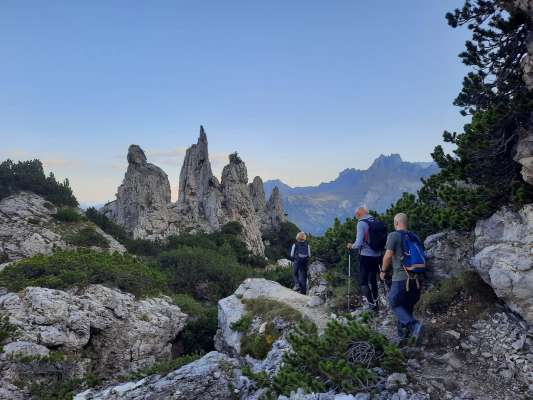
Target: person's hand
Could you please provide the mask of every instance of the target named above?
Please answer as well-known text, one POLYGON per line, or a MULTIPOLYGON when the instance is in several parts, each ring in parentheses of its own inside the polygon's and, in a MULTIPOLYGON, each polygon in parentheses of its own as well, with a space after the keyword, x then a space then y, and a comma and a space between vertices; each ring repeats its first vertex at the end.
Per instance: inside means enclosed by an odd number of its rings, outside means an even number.
POLYGON ((384 281, 385 281, 386 273, 382 271, 381 271, 379 275, 381 280, 384 281))
POLYGON ((348 243, 347 245, 347 249, 350 250, 352 249, 353 245, 352 243, 348 243))

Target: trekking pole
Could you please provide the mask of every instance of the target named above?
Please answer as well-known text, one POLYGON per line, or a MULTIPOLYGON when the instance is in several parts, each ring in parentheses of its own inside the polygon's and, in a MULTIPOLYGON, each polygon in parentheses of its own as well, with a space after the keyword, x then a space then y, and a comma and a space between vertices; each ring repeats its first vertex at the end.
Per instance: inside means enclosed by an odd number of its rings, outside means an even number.
POLYGON ((349 251, 348 254, 348 283, 347 287, 348 291, 347 297, 348 309, 348 313, 350 310, 350 293, 351 275, 351 251, 349 251))

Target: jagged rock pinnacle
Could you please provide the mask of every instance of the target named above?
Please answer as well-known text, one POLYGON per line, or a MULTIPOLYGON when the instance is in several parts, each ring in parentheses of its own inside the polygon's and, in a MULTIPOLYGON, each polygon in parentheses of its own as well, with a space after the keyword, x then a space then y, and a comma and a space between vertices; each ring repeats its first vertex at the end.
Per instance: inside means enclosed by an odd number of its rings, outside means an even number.
POLYGON ((141 148, 140 146, 132 144, 129 147, 127 155, 127 160, 129 164, 133 164, 142 165, 147 163, 147 158, 144 152, 141 148))

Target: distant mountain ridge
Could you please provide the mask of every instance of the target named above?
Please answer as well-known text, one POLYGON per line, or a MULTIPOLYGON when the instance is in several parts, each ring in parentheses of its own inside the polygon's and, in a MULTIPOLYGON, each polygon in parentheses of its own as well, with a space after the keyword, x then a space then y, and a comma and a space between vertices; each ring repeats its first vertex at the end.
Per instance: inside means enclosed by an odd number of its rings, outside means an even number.
POLYGON ((265 191, 271 191, 275 185, 279 188, 284 206, 289 219, 305 231, 317 235, 322 234, 333 222, 336 217, 342 220, 353 215, 354 209, 360 205, 365 205, 374 210, 383 211, 398 199, 405 192, 415 193, 421 186, 421 178, 425 178, 438 172, 438 166, 432 162, 404 162, 399 154, 379 155, 368 169, 360 170, 351 168, 341 171, 335 180, 322 183, 316 186, 298 187, 292 187, 279 180, 269 180, 264 183, 265 191))

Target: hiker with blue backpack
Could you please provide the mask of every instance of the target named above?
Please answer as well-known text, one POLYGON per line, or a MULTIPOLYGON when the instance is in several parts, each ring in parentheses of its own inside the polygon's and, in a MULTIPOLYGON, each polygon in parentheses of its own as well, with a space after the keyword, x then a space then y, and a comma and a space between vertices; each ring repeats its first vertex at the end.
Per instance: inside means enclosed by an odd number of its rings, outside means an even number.
POLYGON ((378 306, 378 288, 377 277, 382 258, 387 236, 387 230, 385 225, 376 218, 370 215, 368 209, 364 207, 360 207, 356 210, 355 215, 358 221, 356 229, 356 238, 354 243, 347 243, 348 251, 359 250, 359 286, 362 293, 366 298, 371 309, 377 310, 378 306))
POLYGON ((293 262, 293 270, 294 290, 299 291, 300 293, 305 295, 307 291, 307 272, 309 259, 311 255, 311 249, 307 241, 306 234, 303 232, 299 232, 296 237, 296 241, 291 248, 290 258, 293 262))
POLYGON ((413 315, 414 308, 420 297, 420 287, 419 276, 426 270, 424 250, 423 245, 417 235, 408 230, 408 219, 406 214, 400 213, 394 216, 394 225, 395 231, 389 234, 387 240, 380 279, 384 280, 388 271, 392 268, 392 284, 388 296, 389 304, 398 321, 398 334, 402 340, 410 336, 418 343, 424 327, 413 315))

